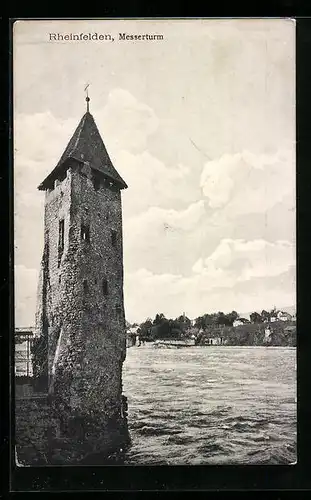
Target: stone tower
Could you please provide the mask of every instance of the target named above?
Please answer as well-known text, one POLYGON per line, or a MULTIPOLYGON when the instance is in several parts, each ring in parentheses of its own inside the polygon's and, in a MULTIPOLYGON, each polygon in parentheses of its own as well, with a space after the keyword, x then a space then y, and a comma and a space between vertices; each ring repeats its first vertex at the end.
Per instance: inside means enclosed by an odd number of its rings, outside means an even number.
POLYGON ((36 316, 37 340, 34 352, 34 372, 40 388, 49 392, 59 423, 58 436, 70 438, 81 445, 80 456, 90 453, 104 452, 114 448, 116 443, 121 443, 124 436, 124 414, 122 390, 122 367, 126 353, 126 342, 123 291, 123 260, 121 190, 128 187, 112 164, 93 117, 89 111, 89 99, 87 96, 87 110, 75 131, 57 165, 37 188, 45 191, 44 248, 38 290, 38 303, 36 316))

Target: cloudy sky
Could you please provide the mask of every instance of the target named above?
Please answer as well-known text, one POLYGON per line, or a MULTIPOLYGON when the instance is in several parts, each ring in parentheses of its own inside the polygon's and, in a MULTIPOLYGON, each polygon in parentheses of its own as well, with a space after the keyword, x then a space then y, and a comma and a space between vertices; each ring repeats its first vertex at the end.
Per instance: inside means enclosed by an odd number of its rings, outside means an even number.
POLYGON ((14 34, 14 131, 16 325, 23 326, 34 324, 36 288, 43 244, 43 213, 44 193, 37 191, 38 183, 54 168, 85 110, 84 85, 90 83, 90 108, 115 167, 130 187, 123 192, 125 291, 125 308, 128 321, 140 321, 159 312, 173 318, 183 312, 192 318, 205 312, 236 310, 240 312, 295 305, 295 26, 292 20, 260 20, 90 21, 51 21, 17 22, 14 34), (112 34, 114 41, 49 41, 49 33, 82 33, 112 34), (118 41, 118 33, 164 34, 161 41, 118 41))

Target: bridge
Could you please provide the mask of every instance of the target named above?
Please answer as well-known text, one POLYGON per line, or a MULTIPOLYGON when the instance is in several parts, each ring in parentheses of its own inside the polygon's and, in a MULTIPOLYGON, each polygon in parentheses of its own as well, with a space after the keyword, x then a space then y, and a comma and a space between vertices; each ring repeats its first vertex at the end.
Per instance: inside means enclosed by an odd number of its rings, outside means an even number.
POLYGON ((34 327, 19 327, 15 329, 14 339, 15 355, 15 373, 16 381, 18 382, 20 377, 26 377, 27 379, 31 378, 33 374, 32 367, 31 347, 33 342, 34 336, 34 327))

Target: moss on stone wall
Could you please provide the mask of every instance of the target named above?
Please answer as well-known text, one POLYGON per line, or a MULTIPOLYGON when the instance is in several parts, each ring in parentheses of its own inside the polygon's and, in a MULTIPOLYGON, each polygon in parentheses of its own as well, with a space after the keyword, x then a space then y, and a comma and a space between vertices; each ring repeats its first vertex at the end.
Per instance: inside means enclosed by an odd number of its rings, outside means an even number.
POLYGON ((106 449, 109 443, 118 441, 116 436, 124 431, 122 413, 122 366, 126 353, 125 321, 123 299, 122 211, 120 190, 102 178, 95 188, 90 167, 72 159, 66 171, 66 177, 56 182, 54 189, 46 193, 45 212, 45 244, 42 262, 41 283, 38 294, 37 330, 40 334, 38 345, 48 339, 47 346, 49 390, 54 399, 49 411, 43 406, 29 407, 31 415, 35 410, 40 422, 47 418, 46 424, 50 433, 54 426, 50 423, 55 417, 61 429, 61 436, 57 439, 72 441, 71 431, 75 426, 80 437, 79 453, 96 453, 106 449), (103 280, 107 286, 103 291, 103 280), (61 247, 58 241, 61 233, 61 247))
POLYGON ((109 417, 104 413, 94 412, 92 416, 83 417, 71 413, 68 408, 64 408, 59 413, 59 405, 55 405, 55 401, 45 395, 39 394, 30 396, 17 398, 15 409, 15 441, 18 463, 22 465, 56 465, 80 463, 86 461, 90 464, 112 460, 119 460, 122 454, 130 443, 127 424, 127 416, 118 413, 109 417))

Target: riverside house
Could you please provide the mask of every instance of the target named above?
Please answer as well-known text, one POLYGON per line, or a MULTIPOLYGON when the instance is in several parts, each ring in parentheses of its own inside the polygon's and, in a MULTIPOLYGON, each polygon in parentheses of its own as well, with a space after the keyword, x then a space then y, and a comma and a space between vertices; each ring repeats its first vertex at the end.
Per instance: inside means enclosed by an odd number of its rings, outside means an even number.
POLYGON ((291 321, 292 319, 292 315, 287 312, 281 311, 280 310, 277 314, 277 316, 278 320, 283 321, 291 321))
POLYGON ((233 323, 233 327, 242 326, 240 325, 246 324, 251 322, 248 319, 244 318, 237 318, 233 323))

